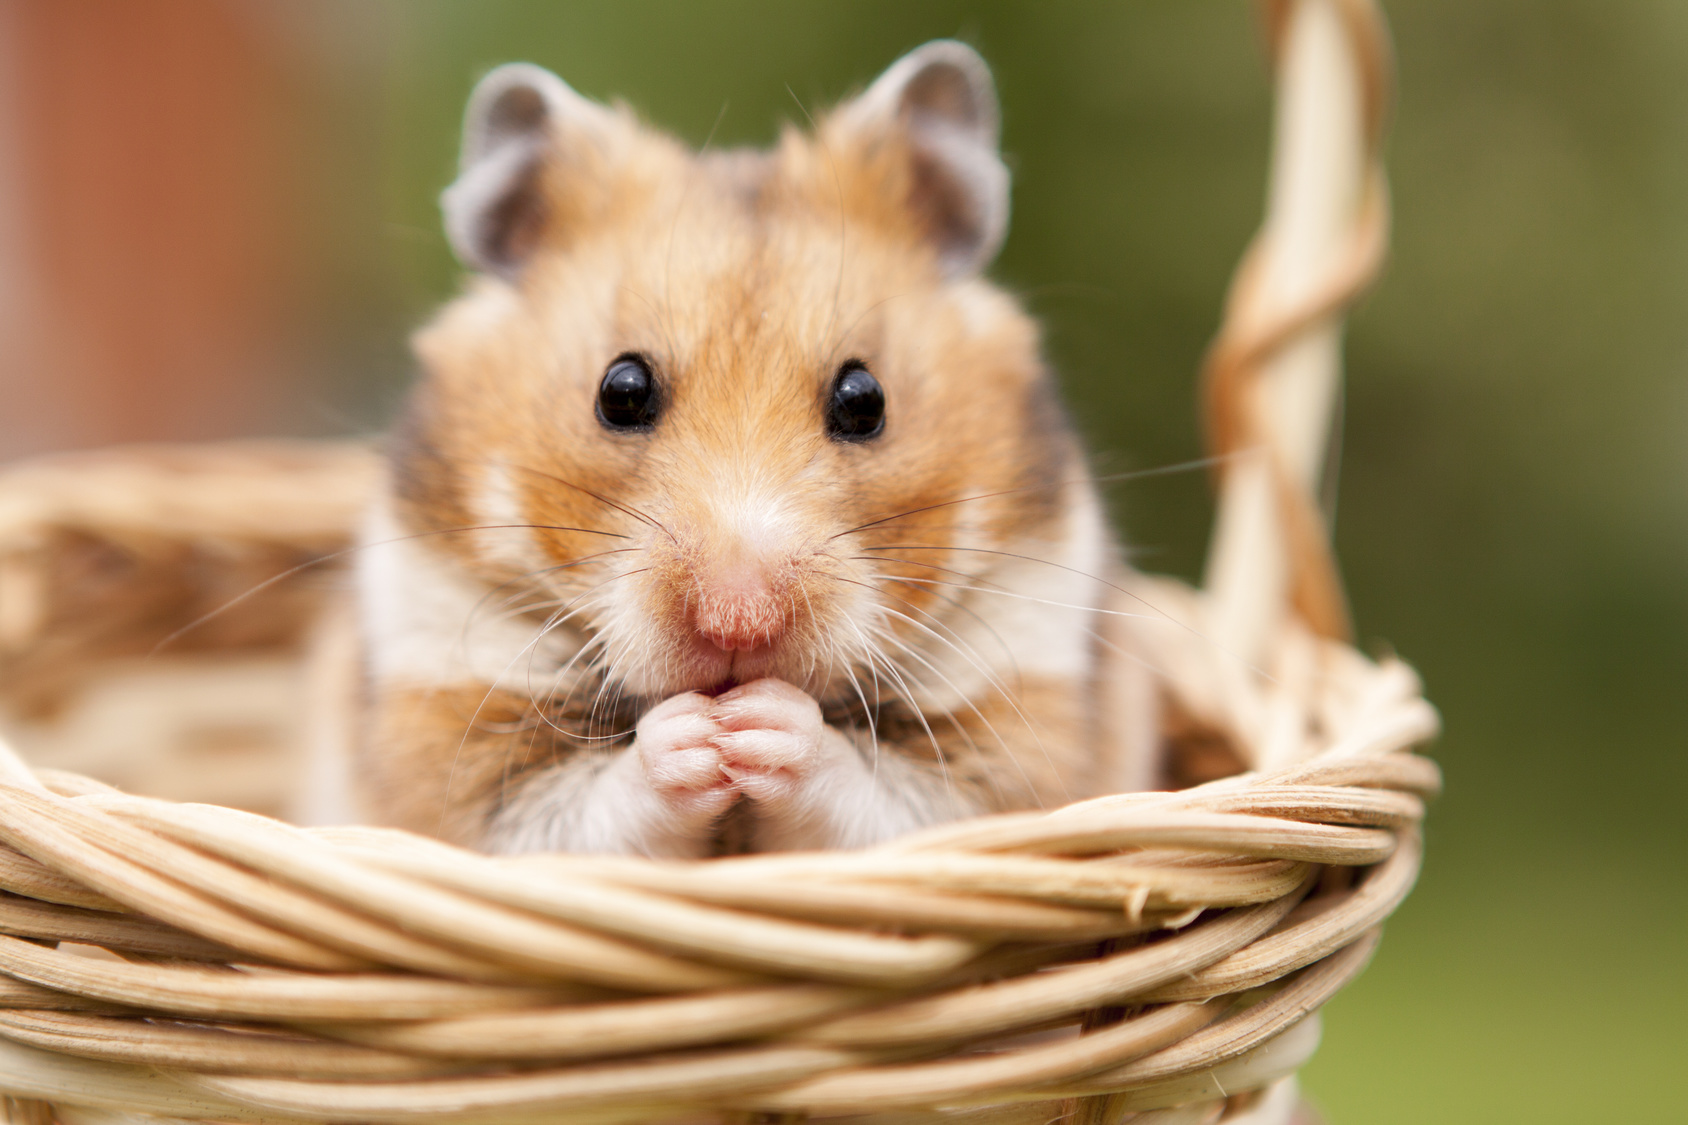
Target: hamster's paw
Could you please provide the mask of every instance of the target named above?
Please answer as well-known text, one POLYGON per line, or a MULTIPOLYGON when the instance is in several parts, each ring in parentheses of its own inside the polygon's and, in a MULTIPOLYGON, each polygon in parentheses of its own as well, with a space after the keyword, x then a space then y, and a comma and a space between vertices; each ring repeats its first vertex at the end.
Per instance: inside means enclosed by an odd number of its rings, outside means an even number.
POLYGON ((806 787, 818 775, 827 772, 838 754, 851 752, 845 741, 825 725, 819 705, 806 693, 787 682, 766 677, 737 687, 717 697, 712 714, 719 729, 712 742, 720 751, 721 767, 742 794, 767 810, 777 812, 804 798, 806 787))
POLYGON ((713 743, 721 731, 711 713, 718 701, 699 693, 687 693, 666 699, 639 718, 634 742, 644 778, 678 824, 700 828, 709 825, 733 803, 737 796, 731 775, 724 771, 720 753, 713 743))

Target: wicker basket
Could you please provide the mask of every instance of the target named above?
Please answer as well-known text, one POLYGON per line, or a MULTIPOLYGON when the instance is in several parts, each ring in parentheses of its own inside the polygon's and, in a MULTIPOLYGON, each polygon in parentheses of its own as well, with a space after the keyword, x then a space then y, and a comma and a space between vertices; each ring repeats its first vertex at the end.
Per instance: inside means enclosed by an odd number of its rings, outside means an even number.
POLYGON ((1303 0, 1269 7, 1281 91, 1272 199, 1264 232, 1243 265, 1207 375, 1222 494, 1208 590, 1142 578, 1143 634, 1164 687, 1168 750, 1186 765, 1238 760, 1247 772, 1179 791, 1103 797, 1047 813, 1003 815, 940 827, 864 852, 748 856, 685 864, 572 856, 488 858, 388 829, 300 829, 233 807, 275 813, 344 699, 333 564, 375 479, 374 454, 359 445, 264 444, 118 451, 38 463, 0 476, 0 679, 7 731, 34 766, 0 748, 0 1072, 5 1112, 14 1122, 121 1122, 135 1116, 262 1122, 774 1121, 809 1116, 880 1122, 1286 1122, 1296 1110, 1293 1074, 1317 1044, 1317 1008, 1360 970, 1417 874, 1422 800, 1438 788, 1436 767, 1409 751, 1438 725, 1409 668, 1365 658, 1344 641, 1345 612, 1315 499, 1339 364, 1339 316, 1381 261, 1386 220, 1376 146, 1386 85, 1382 31, 1368 3, 1303 0), (130 796, 84 774, 157 796, 130 796))

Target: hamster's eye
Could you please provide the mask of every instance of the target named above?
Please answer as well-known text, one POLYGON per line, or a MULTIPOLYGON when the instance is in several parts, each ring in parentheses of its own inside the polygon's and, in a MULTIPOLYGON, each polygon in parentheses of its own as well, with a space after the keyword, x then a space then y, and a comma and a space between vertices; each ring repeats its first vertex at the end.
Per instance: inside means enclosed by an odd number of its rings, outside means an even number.
POLYGON ((598 391, 596 411, 600 422, 608 428, 616 430, 636 430, 649 429, 655 420, 659 408, 656 382, 646 361, 637 355, 623 355, 611 363, 602 380, 598 391))
POLYGON ((859 360, 849 360, 842 366, 834 382, 827 410, 827 429, 832 438, 843 441, 865 441, 878 435, 883 430, 885 398, 881 385, 859 360))

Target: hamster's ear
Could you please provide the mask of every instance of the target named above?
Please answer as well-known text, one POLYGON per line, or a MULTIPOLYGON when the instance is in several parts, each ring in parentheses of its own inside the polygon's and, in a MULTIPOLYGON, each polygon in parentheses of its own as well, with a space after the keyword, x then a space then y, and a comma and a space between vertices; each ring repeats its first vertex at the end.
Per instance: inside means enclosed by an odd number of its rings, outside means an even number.
POLYGON ((614 121, 611 111, 583 97, 552 73, 530 63, 500 65, 476 85, 466 109, 458 178, 441 196, 445 230, 456 256, 468 267, 514 281, 536 248, 550 215, 543 172, 562 146, 588 144, 605 135, 614 121))
POLYGON ((946 271, 953 276, 979 271, 994 258, 1006 234, 1009 208, 1009 173, 998 152, 1000 121, 998 103, 989 67, 974 49, 958 41, 936 39, 900 58, 857 99, 841 108, 838 124, 868 143, 901 140, 907 147, 906 205, 928 237, 935 242, 946 271))

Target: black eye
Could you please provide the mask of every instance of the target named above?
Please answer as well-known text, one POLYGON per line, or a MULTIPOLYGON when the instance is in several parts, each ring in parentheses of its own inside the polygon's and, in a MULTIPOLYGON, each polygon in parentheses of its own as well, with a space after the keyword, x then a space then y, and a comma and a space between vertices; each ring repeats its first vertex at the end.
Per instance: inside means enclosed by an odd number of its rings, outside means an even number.
POLYGON ((863 441, 877 436, 883 429, 885 398, 881 385, 860 361, 851 360, 843 365, 834 383, 827 409, 827 424, 829 435, 835 439, 846 441, 863 441))
POLYGON ((617 358, 608 368, 599 387, 596 410, 599 419, 607 428, 623 430, 651 428, 657 414, 658 400, 656 383, 648 365, 641 357, 628 355, 617 358))

